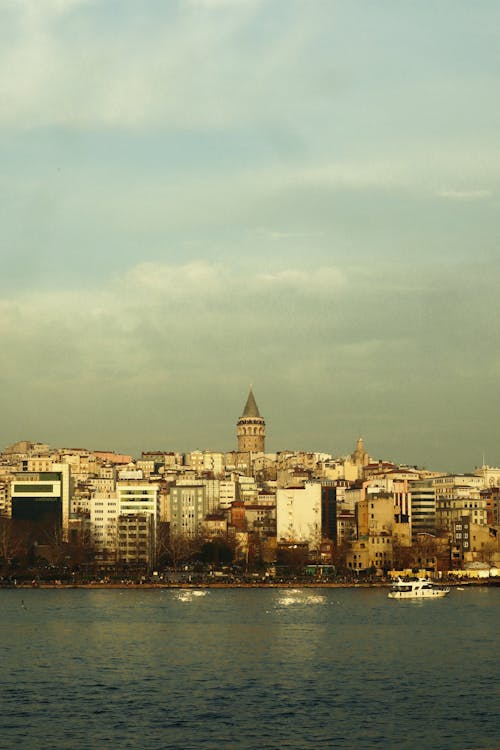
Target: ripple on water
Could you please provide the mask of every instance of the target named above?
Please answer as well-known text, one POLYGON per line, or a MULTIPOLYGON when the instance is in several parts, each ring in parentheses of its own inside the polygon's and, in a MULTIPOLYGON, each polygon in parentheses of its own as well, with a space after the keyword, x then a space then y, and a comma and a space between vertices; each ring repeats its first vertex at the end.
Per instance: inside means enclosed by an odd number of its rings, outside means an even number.
POLYGON ((389 750, 492 748, 498 740, 495 708, 500 699, 497 669, 500 590, 466 591, 436 606, 394 607, 384 591, 298 589, 220 590, 133 591, 63 592, 22 592, 28 611, 22 610, 8 592, 1 592, 0 647, 2 678, 0 685, 2 712, 1 750, 35 747, 39 750, 79 750, 108 747, 160 750, 180 749, 307 750, 320 747, 363 750, 379 747, 389 750))

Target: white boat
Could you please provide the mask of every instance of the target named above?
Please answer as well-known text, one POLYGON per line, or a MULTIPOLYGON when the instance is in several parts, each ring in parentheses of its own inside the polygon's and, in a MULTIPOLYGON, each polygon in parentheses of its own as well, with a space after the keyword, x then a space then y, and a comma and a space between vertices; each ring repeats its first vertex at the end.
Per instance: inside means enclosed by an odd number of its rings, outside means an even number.
POLYGON ((393 584, 392 589, 388 594, 388 597, 393 599, 438 598, 444 597, 450 592, 450 588, 438 585, 426 578, 409 580, 404 580, 398 577, 393 584))

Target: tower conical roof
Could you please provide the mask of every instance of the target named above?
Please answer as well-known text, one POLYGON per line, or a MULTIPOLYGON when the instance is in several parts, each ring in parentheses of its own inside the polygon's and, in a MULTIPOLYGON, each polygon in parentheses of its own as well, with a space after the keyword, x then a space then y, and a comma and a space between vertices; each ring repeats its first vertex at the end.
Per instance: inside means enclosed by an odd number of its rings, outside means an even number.
POLYGON ((252 388, 250 388, 249 394, 247 400, 242 416, 243 417, 255 417, 260 418, 260 415, 258 407, 254 397, 252 388))

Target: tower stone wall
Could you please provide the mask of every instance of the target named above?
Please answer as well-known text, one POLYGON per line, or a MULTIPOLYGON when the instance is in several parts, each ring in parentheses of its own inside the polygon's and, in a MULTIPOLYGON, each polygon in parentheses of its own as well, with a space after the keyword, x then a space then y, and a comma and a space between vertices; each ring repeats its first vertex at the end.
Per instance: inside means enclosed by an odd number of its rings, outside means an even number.
POLYGON ((237 423, 238 452, 265 452, 265 421, 260 415, 253 393, 251 388, 249 394, 242 416, 239 419, 237 423))

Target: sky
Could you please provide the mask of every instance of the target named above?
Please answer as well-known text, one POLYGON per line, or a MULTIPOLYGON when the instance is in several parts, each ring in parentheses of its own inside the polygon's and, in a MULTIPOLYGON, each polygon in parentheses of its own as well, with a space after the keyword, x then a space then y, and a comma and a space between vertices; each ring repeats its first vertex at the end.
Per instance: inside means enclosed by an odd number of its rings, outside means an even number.
POLYGON ((495 0, 377 0, 91 0, 0 0, 0 448, 23 438, 56 446, 119 450, 137 455, 143 450, 235 449, 235 428, 251 384, 267 429, 267 450, 322 450, 338 457, 351 452, 359 435, 371 456, 444 471, 469 471, 483 463, 499 466, 500 298, 500 4, 495 0))

